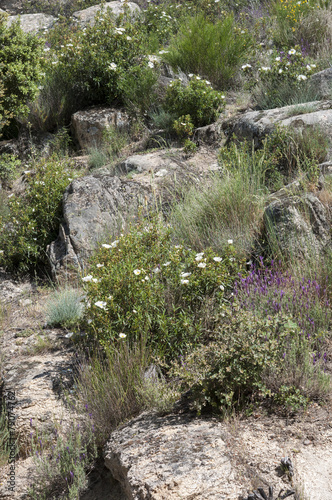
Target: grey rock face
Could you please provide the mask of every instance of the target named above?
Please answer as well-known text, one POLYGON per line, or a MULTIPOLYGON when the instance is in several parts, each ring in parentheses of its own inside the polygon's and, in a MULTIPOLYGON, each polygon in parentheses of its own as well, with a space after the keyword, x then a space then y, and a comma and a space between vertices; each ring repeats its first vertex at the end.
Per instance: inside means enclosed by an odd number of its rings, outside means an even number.
POLYGON ((85 261, 97 244, 123 224, 130 212, 137 213, 138 205, 143 205, 145 200, 152 195, 141 186, 133 181, 123 180, 109 175, 101 176, 88 176, 81 179, 74 180, 66 190, 63 201, 63 208, 64 222, 60 227, 58 239, 48 247, 48 252, 54 271, 62 266, 66 267, 83 268, 85 261))
MULTIPOLYGON (((97 13, 101 10, 105 11, 110 8, 115 17, 117 17, 124 12, 124 3, 119 1, 114 1, 112 2, 106 2, 103 8, 102 4, 96 5, 83 10, 74 12, 73 17, 77 19, 82 25, 94 25, 95 21, 95 17, 97 13)), ((134 17, 138 15, 140 11, 139 7, 136 3, 132 2, 126 2, 126 5, 129 9, 130 14, 134 17)))
POLYGON ((331 99, 332 95, 332 67, 331 67, 317 73, 312 76, 310 80, 318 94, 320 99, 331 99))
POLYGON ((329 208, 324 205, 313 193, 304 193, 300 195, 286 195, 284 188, 280 193, 279 197, 277 192, 273 196, 273 200, 267 207, 264 215, 265 227, 270 229, 270 234, 272 234, 272 242, 278 246, 283 255, 288 256, 296 256, 304 258, 315 255, 318 256, 321 251, 329 245, 331 245, 331 216, 329 208))
POLYGON ((50 15, 40 13, 35 14, 27 14, 10 16, 8 19, 8 26, 19 20, 22 30, 27 33, 35 33, 41 30, 46 29, 50 29, 53 25, 56 20, 56 18, 50 15))
POLYGON ((198 498, 202 500, 218 500, 223 499, 236 500, 241 492, 240 486, 235 482, 235 473, 227 454, 228 450, 224 440, 221 424, 215 421, 191 420, 187 417, 172 416, 168 417, 158 417, 154 415, 145 414, 134 420, 121 429, 114 432, 105 449, 105 464, 112 474, 121 484, 124 494, 124 500, 173 500, 198 498))
POLYGON ((281 126, 288 126, 301 131, 305 128, 312 128, 318 126, 324 131, 332 144, 332 101, 315 101, 313 102, 262 111, 251 111, 243 114, 223 123, 223 129, 230 139, 234 133, 240 139, 244 139, 253 140, 257 146, 264 137, 268 135, 277 124, 281 126))
POLYGON ((71 123, 73 133, 81 148, 84 149, 95 146, 100 146, 103 141, 103 135, 111 126, 121 130, 129 129, 130 123, 128 115, 125 111, 107 107, 94 107, 84 111, 78 111, 72 116, 71 123))
POLYGON ((83 269, 87 258, 91 252, 107 235, 117 233, 126 222, 136 216, 140 207, 148 210, 157 208, 166 210, 174 197, 174 185, 186 185, 200 182, 209 175, 211 171, 218 170, 216 153, 202 150, 189 160, 183 159, 181 151, 176 149, 131 156, 117 166, 116 171, 120 174, 132 173, 132 179, 124 177, 116 177, 109 172, 98 172, 80 179, 74 180, 66 190, 63 200, 63 213, 64 221, 60 227, 58 238, 47 249, 54 275, 60 277, 61 273, 69 272, 71 268, 78 269, 83 269))

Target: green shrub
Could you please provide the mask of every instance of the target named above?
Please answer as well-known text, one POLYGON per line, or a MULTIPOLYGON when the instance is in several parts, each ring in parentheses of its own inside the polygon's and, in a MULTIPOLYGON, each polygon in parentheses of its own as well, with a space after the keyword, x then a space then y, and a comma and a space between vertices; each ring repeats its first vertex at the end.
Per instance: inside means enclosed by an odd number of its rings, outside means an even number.
POLYGON ((27 34, 22 31, 18 22, 8 26, 4 16, 0 14, 0 80, 1 84, 0 89, 0 126, 6 125, 9 119, 28 114, 27 102, 35 97, 38 91, 38 83, 41 77, 43 45, 41 40, 31 34, 27 34))
POLYGON ((191 78, 187 86, 183 85, 181 79, 175 80, 170 83, 167 89, 164 106, 165 110, 176 118, 183 116, 189 116, 195 127, 204 126, 214 121, 225 105, 225 96, 219 92, 212 89, 211 84, 197 76, 191 75, 191 78))
POLYGON ((214 305, 226 301, 233 279, 239 268, 239 264, 232 254, 232 248, 229 244, 222 258, 216 256, 210 249, 199 254, 180 245, 172 245, 171 231, 164 229, 155 221, 149 222, 145 221, 111 244, 104 244, 96 253, 91 262, 90 274, 83 278, 87 293, 86 318, 86 327, 90 337, 95 337, 104 346, 112 345, 122 335, 126 335, 128 342, 138 341, 142 336, 146 337, 153 350, 168 357, 187 351, 205 335, 203 311, 207 303, 212 301, 211 310, 214 305))
POLYGON ((84 307, 82 302, 83 300, 82 294, 79 290, 71 289, 66 289, 64 290, 55 291, 47 304, 47 324, 51 326, 63 326, 69 328, 77 324, 83 314, 84 307))
POLYGON ((4 184, 8 186, 15 176, 17 169, 21 164, 21 161, 14 155, 6 153, 2 153, 0 156, 0 181, 4 183, 4 184))
POLYGON ((16 273, 41 271, 47 268, 46 246, 57 236, 59 222, 62 216, 61 201, 65 188, 70 182, 70 175, 71 161, 60 161, 56 156, 48 159, 43 159, 33 166, 34 170, 27 174, 27 186, 24 195, 20 197, 12 194, 8 202, 8 211, 2 216, 0 230, 0 247, 2 251, 0 258, 1 265, 16 273))
POLYGON ((225 89, 229 87, 236 72, 247 57, 252 45, 251 36, 244 30, 236 26, 233 14, 225 16, 222 20, 218 20, 214 23, 210 22, 202 13, 192 18, 188 18, 170 44, 168 51, 163 57, 174 69, 180 69, 184 72, 197 74, 209 80, 219 89, 225 89))
POLYGON ((194 408, 199 412, 204 408, 224 413, 244 407, 267 396, 273 397, 275 402, 284 405, 293 406, 293 410, 297 410, 297 405, 306 403, 307 398, 316 399, 317 394, 325 398, 328 391, 329 379, 323 372, 322 366, 314 366, 312 362, 312 346, 311 341, 301 336, 299 327, 286 317, 261 318, 249 312, 224 309, 220 319, 220 325, 211 343, 195 350, 182 360, 173 364, 171 375, 180 377, 183 391, 190 389, 190 397, 194 408), (292 392, 285 393, 284 387, 291 382, 292 392), (293 371, 297 373, 297 377, 292 376, 293 371), (309 369, 303 371, 304 365, 309 369))

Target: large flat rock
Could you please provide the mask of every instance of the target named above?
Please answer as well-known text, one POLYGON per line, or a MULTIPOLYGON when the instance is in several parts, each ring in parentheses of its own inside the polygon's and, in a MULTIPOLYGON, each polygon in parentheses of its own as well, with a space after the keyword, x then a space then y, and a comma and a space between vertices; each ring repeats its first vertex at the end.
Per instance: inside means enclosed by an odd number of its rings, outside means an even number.
POLYGON ((133 2, 129 2, 114 1, 110 2, 107 2, 103 4, 99 4, 86 9, 74 12, 73 17, 78 20, 80 24, 85 25, 95 25, 95 17, 98 12, 102 10, 107 12, 107 9, 110 9, 113 15, 117 17, 125 12, 125 6, 128 8, 130 13, 133 17, 139 14, 140 10, 139 6, 133 2))

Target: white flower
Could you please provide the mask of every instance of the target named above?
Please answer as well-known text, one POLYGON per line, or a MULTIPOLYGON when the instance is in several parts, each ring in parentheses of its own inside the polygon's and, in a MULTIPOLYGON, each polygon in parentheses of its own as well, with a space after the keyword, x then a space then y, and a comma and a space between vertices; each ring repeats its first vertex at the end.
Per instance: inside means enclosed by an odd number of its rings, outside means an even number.
POLYGON ((99 263, 95 266, 98 268, 104 267, 104 264, 99 264, 99 263))
POLYGON ((156 274, 161 272, 160 268, 158 267, 157 267, 153 269, 153 272, 156 273, 156 274))
POLYGON ((174 248, 177 249, 181 249, 182 247, 182 245, 174 245, 174 248))
POLYGON ((204 262, 200 262, 198 265, 199 268, 205 268, 206 267, 206 263, 204 262))
POLYGON ((126 338, 126 334, 122 333, 120 333, 119 336, 119 338, 123 338, 122 339, 126 338))
POLYGON ((53 65, 58 64, 58 61, 52 61, 52 63, 53 65))
POLYGON ((145 276, 144 280, 145 278, 145 281, 148 281, 150 279, 149 276, 145 276))
POLYGON ((233 244, 233 240, 231 239, 229 239, 228 242, 229 245, 232 245, 233 244))
POLYGON ((162 265, 166 267, 168 266, 172 263, 169 261, 165 263, 162 265))
POLYGON ((139 275, 141 272, 141 270, 140 269, 136 269, 133 271, 135 275, 139 275))
POLYGON ((225 95, 221 95, 221 99, 225 99, 225 95))
POLYGON ((115 70, 117 67, 117 65, 113 62, 111 63, 110 63, 109 67, 111 70, 115 70))
POLYGON ((50 48, 48 47, 44 49, 44 52, 46 52, 50 51, 50 48))
POLYGON ((164 54, 170 52, 166 50, 161 50, 160 49, 159 54, 164 54))
POLYGON ((307 80, 307 77, 304 75, 301 74, 297 76, 297 80, 302 81, 307 80))
POLYGON ((283 73, 283 70, 281 69, 279 69, 278 73, 281 74, 283 73))
POLYGON ((225 286, 221 285, 218 287, 222 290, 220 291, 224 291, 224 287, 225 286))
POLYGON ((253 67, 249 64, 245 64, 244 66, 243 64, 241 68, 244 70, 248 68, 252 68, 253 67))
POLYGON ((92 275, 89 275, 85 276, 83 279, 82 277, 82 281, 87 282, 88 282, 92 281, 93 277, 92 275))
POLYGON ((112 300, 113 298, 113 297, 111 294, 109 297, 108 295, 108 300, 112 300))
POLYGON ((154 68, 154 65, 152 61, 149 61, 148 64, 149 69, 150 68, 154 68))
POLYGON ((191 273, 189 272, 182 272, 181 274, 180 272, 180 277, 183 278, 185 278, 191 275, 191 273))
POLYGON ((182 284, 188 284, 189 282, 189 280, 183 279, 181 279, 180 282, 182 284))
POLYGON ((135 313, 136 315, 137 311, 138 310, 133 309, 133 313, 135 313))
POLYGON ((126 39, 129 41, 133 39, 129 36, 126 36, 126 39))
POLYGON ((94 305, 102 309, 106 309, 106 307, 107 303, 103 301, 97 301, 94 305))
POLYGON ((98 283, 100 280, 96 278, 92 278, 92 280, 91 281, 95 283, 98 283))
POLYGON ((192 78, 194 76, 193 73, 189 73, 188 77, 189 75, 189 78, 192 78))
POLYGON ((69 47, 73 47, 73 44, 68 44, 65 46, 69 47))
POLYGON ((198 261, 202 260, 204 253, 204 252, 200 253, 197 253, 195 259, 197 261, 198 261))
POLYGON ((206 80, 205 79, 205 83, 208 85, 211 85, 211 82, 210 82, 206 80))
POLYGON ((266 67, 262 66, 264 67, 259 68, 259 71, 266 71, 264 72, 269 71, 272 69, 270 67, 266 67))
POLYGON ((281 57, 279 56, 274 59, 278 62, 281 60, 281 57))
POLYGON ((196 77, 197 80, 201 80, 201 77, 197 76, 196 77))
POLYGON ((311 68, 316 68, 316 64, 311 64, 311 68))
POLYGON ((112 246, 108 244, 102 244, 101 246, 104 248, 108 249, 112 248, 112 246))
POLYGON ((290 49, 288 53, 289 55, 293 55, 296 54, 296 50, 294 49, 290 49))
POLYGON ((114 248, 118 245, 119 241, 120 240, 115 240, 113 243, 112 241, 111 248, 114 248))
POLYGON ((216 262, 221 262, 222 260, 222 258, 220 257, 215 257, 212 259, 216 262))

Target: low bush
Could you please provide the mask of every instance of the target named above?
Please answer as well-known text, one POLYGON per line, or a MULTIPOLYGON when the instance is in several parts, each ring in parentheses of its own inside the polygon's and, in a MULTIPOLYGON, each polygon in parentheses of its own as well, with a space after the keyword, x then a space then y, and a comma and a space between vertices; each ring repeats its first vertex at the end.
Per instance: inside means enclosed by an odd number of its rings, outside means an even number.
POLYGON ((165 110, 176 118, 189 116, 190 119, 195 127, 203 126, 213 122, 222 110, 225 104, 225 96, 219 92, 212 89, 210 82, 203 80, 198 76, 190 75, 190 80, 188 85, 184 85, 180 79, 172 81, 169 85, 167 89, 164 105, 165 110))
POLYGON ((55 291, 49 300, 46 307, 47 311, 47 324, 50 326, 62 326, 68 328, 77 325, 83 314, 84 309, 82 293, 76 289, 66 289, 55 291))
POLYGON ((86 326, 89 336, 98 340, 105 347, 113 344, 123 335, 127 336, 128 342, 137 342, 144 336, 154 352, 169 358, 189 350, 205 335, 203 311, 207 301, 212 301, 212 306, 226 301, 234 278, 239 269, 238 261, 233 254, 231 244, 224 250, 223 257, 219 257, 209 250, 199 253, 179 245, 173 246, 170 229, 164 229, 155 220, 140 223, 137 228, 131 228, 129 233, 110 244, 103 244, 92 259, 89 273, 83 280, 87 295, 86 312, 86 326))
POLYGON ((314 4, 306 0, 299 1, 295 0, 276 0, 271 3, 271 9, 273 16, 274 14, 275 25, 273 33, 274 42, 280 47, 291 46, 298 41, 297 34, 298 27, 302 24, 302 20, 307 17, 314 8, 314 4))
POLYGON ((192 18, 188 18, 170 44, 167 53, 162 56, 175 70, 179 69, 183 72, 197 74, 211 81, 217 89, 228 89, 237 71, 248 56, 252 46, 252 40, 250 34, 236 25, 233 14, 226 15, 222 20, 214 22, 209 21, 202 13, 192 18))
POLYGON ((72 166, 71 162, 67 160, 61 161, 55 156, 48 159, 43 159, 30 166, 34 169, 26 174, 26 189, 23 196, 18 196, 11 194, 7 204, 7 211, 2 215, 0 231, 0 246, 1 250, 0 259, 1 264, 14 273, 35 272, 45 271, 48 267, 48 261, 46 255, 46 247, 57 235, 59 222, 62 216, 61 201, 65 188, 69 183, 73 174, 70 170, 72 166))
POLYGON ((175 362, 171 370, 172 376, 178 376, 182 383, 182 390, 189 390, 189 398, 193 406, 199 413, 204 409, 225 413, 244 408, 254 402, 266 397, 272 397, 275 402, 296 409, 296 405, 305 405, 308 399, 325 399, 329 385, 329 378, 324 373, 321 365, 314 366, 313 359, 316 355, 310 340, 300 335, 300 330, 290 318, 281 316, 263 318, 244 310, 238 311, 234 308, 230 310, 224 309, 220 319, 220 324, 212 342, 208 345, 199 347, 179 362, 175 362), (286 383, 292 384, 285 390, 286 383))

